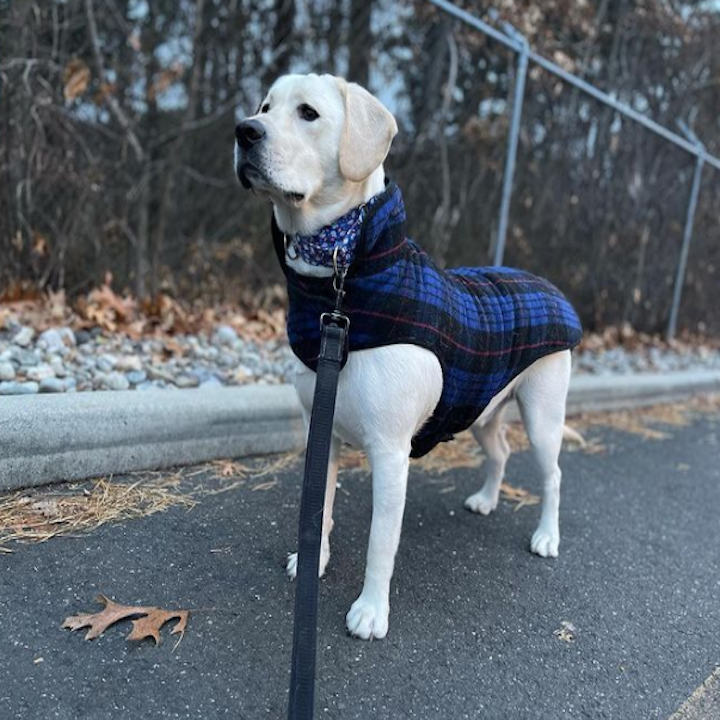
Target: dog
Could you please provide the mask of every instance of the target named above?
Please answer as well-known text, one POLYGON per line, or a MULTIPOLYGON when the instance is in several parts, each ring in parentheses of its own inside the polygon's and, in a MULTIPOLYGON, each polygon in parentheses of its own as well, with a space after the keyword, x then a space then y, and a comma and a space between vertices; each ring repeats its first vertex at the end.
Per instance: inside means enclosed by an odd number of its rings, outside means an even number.
MULTIPOLYGON (((271 199, 274 244, 287 279, 290 301, 287 332, 298 359, 296 386, 307 424, 312 408, 315 380, 314 365, 319 347, 319 312, 332 308, 333 293, 327 297, 338 262, 348 268, 346 312, 350 318, 350 351, 339 380, 323 520, 319 576, 324 575, 329 559, 340 442, 365 449, 372 471, 373 509, 363 589, 345 617, 349 634, 363 639, 384 638, 388 631, 390 585, 401 532, 410 455, 420 455, 469 425, 488 460, 483 487, 465 500, 466 509, 486 516, 496 508, 509 450, 502 415, 509 400, 516 399, 544 485, 540 521, 530 543, 531 552, 543 557, 558 556, 560 471, 558 460, 565 429, 565 407, 571 371, 571 350, 583 333, 573 310, 555 287, 537 277, 507 268, 482 268, 454 276, 439 270, 403 232, 404 211, 398 187, 386 183, 383 165, 398 129, 394 117, 381 102, 361 86, 330 75, 284 75, 273 84, 256 113, 237 124, 234 164, 241 185, 271 199), (517 313, 535 312, 538 301, 547 318, 539 334, 525 328, 517 313), (466 303, 478 306, 479 318, 468 331, 457 319, 467 314, 466 303), (406 295, 414 277, 423 283, 421 302, 406 295), (478 369, 466 363, 477 355, 494 360, 478 369), (388 289, 392 302, 385 303, 382 293, 388 289), (387 260, 402 255, 402 265, 387 260), (485 293, 473 299, 476 285, 485 293), (397 300, 398 312, 386 311, 397 300), (471 346, 477 336, 482 347, 471 346), (403 317, 410 308, 413 320, 403 317)), ((291 554, 286 565, 290 578, 295 576, 298 556, 291 554)))

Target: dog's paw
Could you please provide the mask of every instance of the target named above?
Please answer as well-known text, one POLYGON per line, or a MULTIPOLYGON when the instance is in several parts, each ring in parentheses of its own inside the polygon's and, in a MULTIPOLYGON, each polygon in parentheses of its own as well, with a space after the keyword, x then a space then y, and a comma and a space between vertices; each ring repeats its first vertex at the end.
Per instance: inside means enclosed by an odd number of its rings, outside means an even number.
POLYGON ((542 557, 558 557, 559 542, 560 540, 558 531, 549 531, 542 527, 539 527, 532 536, 531 543, 531 551, 536 554, 542 557))
POLYGON ((467 498, 464 503, 464 507, 475 513, 479 513, 486 516, 496 509, 498 502, 498 496, 490 497, 481 490, 467 498))
POLYGON ((295 580, 297 573, 298 552, 288 554, 286 562, 286 573, 290 580, 295 580))
POLYGON ((352 636, 365 640, 382 639, 387 635, 388 629, 389 607, 386 603, 369 602, 361 595, 353 604, 346 617, 346 623, 348 631, 352 636))
MULTIPOLYGON (((286 573, 290 580, 295 580, 297 573, 298 552, 288 554, 286 562, 286 573)), ((320 559, 318 577, 324 577, 329 559, 329 552, 323 552, 321 548, 321 554, 320 559)))

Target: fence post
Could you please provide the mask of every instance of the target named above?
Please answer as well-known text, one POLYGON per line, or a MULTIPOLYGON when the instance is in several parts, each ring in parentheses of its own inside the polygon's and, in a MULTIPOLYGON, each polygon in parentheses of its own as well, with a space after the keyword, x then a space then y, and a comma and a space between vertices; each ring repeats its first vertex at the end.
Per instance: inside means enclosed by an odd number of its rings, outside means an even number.
POLYGON ((503 28, 510 37, 520 42, 521 48, 519 52, 515 82, 511 123, 509 132, 499 220, 493 260, 494 265, 502 265, 506 241, 510 204, 512 195, 514 174, 522 111, 529 56, 529 45, 525 37, 506 23, 503 28))
POLYGON ((669 341, 675 338, 677 327, 677 323, 682 292, 686 274, 687 263, 692 235, 695 214, 697 206, 702 176, 702 172, 705 160, 705 148, 701 141, 694 135, 684 123, 679 122, 681 129, 698 148, 698 152, 692 186, 688 206, 682 246, 676 273, 671 309, 665 338, 669 341))

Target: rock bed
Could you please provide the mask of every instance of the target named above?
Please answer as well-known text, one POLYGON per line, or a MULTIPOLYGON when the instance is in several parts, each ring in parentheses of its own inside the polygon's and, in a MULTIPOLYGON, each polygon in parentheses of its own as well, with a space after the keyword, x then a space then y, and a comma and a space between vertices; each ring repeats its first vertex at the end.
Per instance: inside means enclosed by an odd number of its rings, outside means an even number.
POLYGON ((625 375, 643 373, 659 373, 698 370, 720 370, 720 350, 703 345, 696 346, 682 345, 679 350, 664 346, 641 346, 634 350, 627 350, 621 346, 597 350, 580 350, 573 353, 573 373, 580 374, 608 375, 615 374, 625 375))
POLYGON ((143 339, 134 341, 123 335, 107 336, 99 331, 74 331, 66 327, 48 329, 38 335, 31 327, 13 325, 0 332, 0 395, 73 392, 77 391, 207 387, 249 384, 276 384, 290 380, 295 361, 286 343, 279 341, 258 342, 241 339, 233 327, 220 325, 210 336, 204 334, 143 339))
MULTIPOLYGON (((292 354, 285 340, 255 341, 241 338, 233 327, 226 325, 217 326, 212 333, 133 340, 122 334, 107 336, 99 330, 73 330, 67 327, 52 328, 38 334, 33 328, 10 321, 0 333, 0 395, 12 395, 100 390, 138 390, 206 387, 251 384, 274 384, 292 381, 294 362, 292 354)), ((574 358, 574 371, 579 374, 624 374, 702 369, 720 370, 720 350, 703 346, 672 349, 665 346, 641 347, 633 351, 619 346, 606 349, 577 351, 574 358)))

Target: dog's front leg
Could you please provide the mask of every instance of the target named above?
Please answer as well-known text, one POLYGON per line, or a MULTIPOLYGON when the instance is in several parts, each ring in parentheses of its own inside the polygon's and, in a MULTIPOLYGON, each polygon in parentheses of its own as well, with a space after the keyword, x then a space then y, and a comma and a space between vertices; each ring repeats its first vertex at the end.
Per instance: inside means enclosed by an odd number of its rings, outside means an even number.
POLYGON ((401 531, 404 509, 409 461, 409 447, 367 448, 373 475, 373 511, 369 541, 364 585, 361 593, 346 616, 347 629, 352 635, 363 639, 384 638, 388 631, 389 597, 390 584, 401 531))
MULTIPOLYGON (((339 454, 341 442, 337 435, 333 434, 330 451, 324 506, 320 555, 318 573, 319 577, 324 576, 330 557, 330 544, 329 537, 334 525, 333 516, 333 510, 337 480, 339 461, 339 454)), ((290 579, 294 580, 297 573, 297 552, 293 552, 287 556, 286 570, 290 579)))

